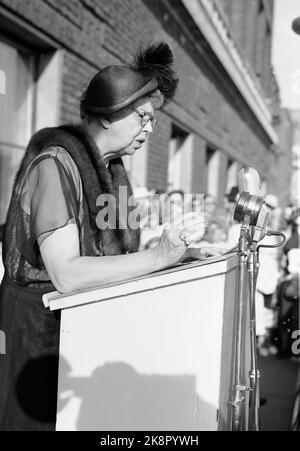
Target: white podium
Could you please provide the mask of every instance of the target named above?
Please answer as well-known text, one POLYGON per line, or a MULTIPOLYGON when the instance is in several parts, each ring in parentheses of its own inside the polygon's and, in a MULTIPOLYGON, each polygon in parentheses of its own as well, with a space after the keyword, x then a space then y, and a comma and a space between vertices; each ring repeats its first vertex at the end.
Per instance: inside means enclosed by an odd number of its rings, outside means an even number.
MULTIPOLYGON (((119 431, 228 430, 230 426, 230 408, 228 404, 231 395, 234 361, 235 312, 237 276, 237 256, 230 256, 182 265, 138 279, 108 286, 98 287, 66 296, 55 292, 44 296, 44 301, 52 310, 61 309, 61 325, 57 423, 56 430, 92 430, 119 431)), ((247 366, 245 362, 245 379, 247 366)))

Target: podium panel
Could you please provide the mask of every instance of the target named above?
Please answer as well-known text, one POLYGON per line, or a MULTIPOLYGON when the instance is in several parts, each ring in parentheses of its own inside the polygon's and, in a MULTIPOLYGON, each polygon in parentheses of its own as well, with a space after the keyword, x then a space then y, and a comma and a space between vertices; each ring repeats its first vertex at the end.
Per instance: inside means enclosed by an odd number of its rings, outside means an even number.
POLYGON ((61 309, 61 325, 57 423, 56 430, 119 430, 124 431, 147 430, 229 430, 230 416, 229 402, 232 385, 234 358, 235 309, 237 277, 237 258, 232 256, 214 261, 188 264, 121 284, 97 288, 67 296, 52 293, 45 296, 44 301, 53 309, 61 309))

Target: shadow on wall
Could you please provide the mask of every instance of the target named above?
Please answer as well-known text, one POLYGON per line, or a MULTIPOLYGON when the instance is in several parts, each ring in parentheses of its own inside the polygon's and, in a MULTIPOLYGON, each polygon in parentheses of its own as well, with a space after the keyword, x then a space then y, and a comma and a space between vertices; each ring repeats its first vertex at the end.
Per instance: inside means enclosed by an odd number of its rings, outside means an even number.
MULTIPOLYGON (((73 397, 80 398, 80 410, 77 417, 76 424, 76 430, 102 430, 106 431, 121 430, 129 431, 140 430, 209 430, 215 428, 217 412, 216 408, 206 403, 197 396, 196 389, 196 377, 188 375, 177 376, 163 375, 141 375, 130 365, 121 362, 107 363, 96 369, 89 378, 78 378, 69 376, 71 369, 67 362, 61 359, 60 370, 60 394, 58 400, 57 411, 61 412, 73 397), (65 392, 69 392, 69 399, 64 396, 65 392)), ((32 401, 28 400, 28 405, 23 401, 22 406, 28 413, 32 412, 32 401)), ((24 379, 25 372, 19 376, 24 379)), ((27 388, 22 383, 23 391, 27 388)))

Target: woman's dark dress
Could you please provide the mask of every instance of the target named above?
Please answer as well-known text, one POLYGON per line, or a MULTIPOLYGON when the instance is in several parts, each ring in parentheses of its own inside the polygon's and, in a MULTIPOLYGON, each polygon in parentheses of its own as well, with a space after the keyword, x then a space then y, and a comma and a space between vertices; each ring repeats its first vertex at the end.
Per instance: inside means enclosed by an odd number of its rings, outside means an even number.
POLYGON ((0 330, 4 332, 6 337, 6 353, 0 355, 0 430, 54 430, 55 426, 58 360, 59 332, 60 322, 59 312, 52 312, 44 307, 41 295, 55 290, 42 262, 38 245, 54 231, 70 223, 76 223, 78 230, 80 243, 83 247, 83 212, 81 179, 76 165, 68 153, 60 147, 46 149, 29 167, 24 178, 19 183, 17 193, 12 201, 13 212, 15 219, 13 228, 5 232, 8 236, 9 245, 4 258, 5 273, 0 289, 0 330))

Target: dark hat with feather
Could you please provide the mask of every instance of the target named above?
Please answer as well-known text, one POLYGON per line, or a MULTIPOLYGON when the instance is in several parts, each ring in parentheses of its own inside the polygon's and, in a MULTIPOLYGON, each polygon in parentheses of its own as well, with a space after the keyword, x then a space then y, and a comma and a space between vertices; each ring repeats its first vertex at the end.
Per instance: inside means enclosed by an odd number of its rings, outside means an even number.
POLYGON ((122 110, 140 98, 150 94, 158 89, 162 95, 163 99, 163 105, 171 101, 175 94, 178 82, 177 76, 173 69, 174 60, 172 51, 167 44, 163 42, 149 44, 147 47, 140 47, 135 56, 133 62, 129 65, 114 65, 106 67, 99 71, 90 82, 82 100, 82 105, 85 111, 94 114, 112 114, 122 110))

